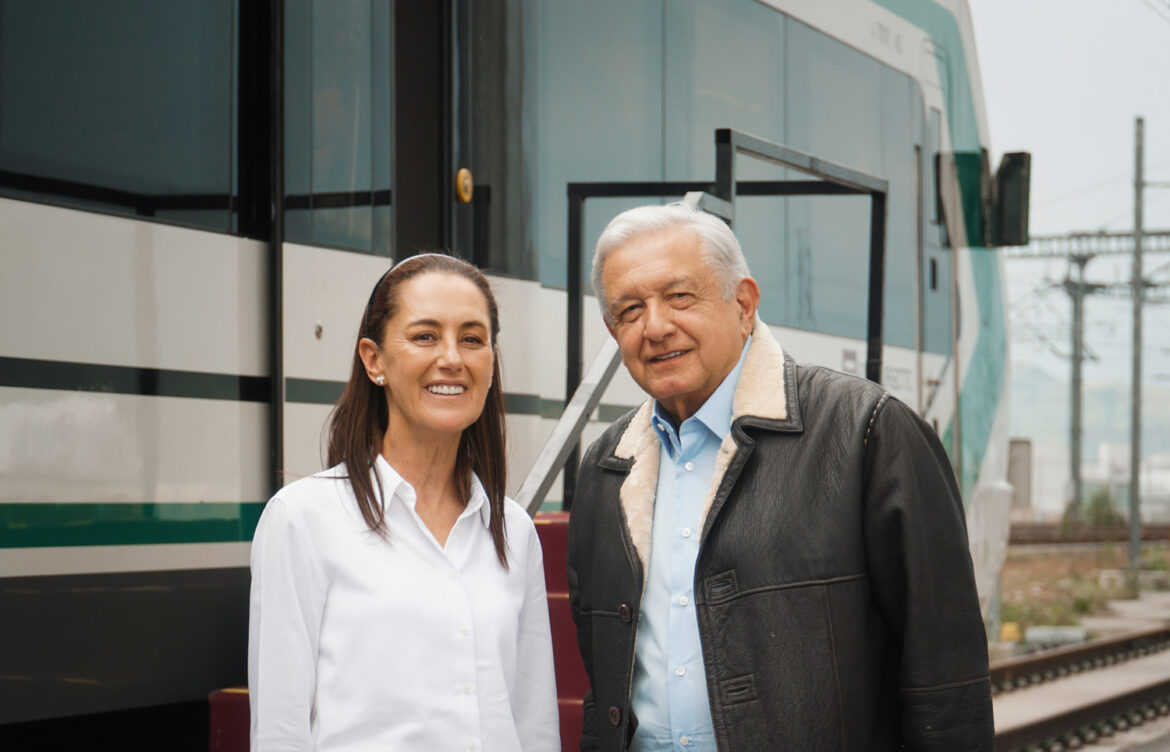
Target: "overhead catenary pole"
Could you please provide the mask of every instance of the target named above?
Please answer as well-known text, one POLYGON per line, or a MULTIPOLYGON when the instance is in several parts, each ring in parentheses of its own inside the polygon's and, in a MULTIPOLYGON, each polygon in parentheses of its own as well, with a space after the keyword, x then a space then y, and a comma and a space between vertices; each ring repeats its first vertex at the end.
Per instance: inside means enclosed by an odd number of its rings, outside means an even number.
POLYGON ((1087 254, 1070 256, 1076 266, 1078 274, 1076 280, 1066 280, 1065 285, 1072 302, 1073 317, 1071 337, 1072 350, 1071 363, 1071 375, 1072 387, 1070 391, 1071 410, 1070 441, 1072 490, 1068 510, 1069 520, 1080 522, 1082 515, 1082 384, 1084 327, 1085 267, 1093 255, 1087 254))
POLYGON ((1134 234, 1133 241, 1133 354, 1131 404, 1130 480, 1129 509, 1129 587, 1136 593, 1140 565, 1140 490, 1142 375, 1142 306, 1144 291, 1142 261, 1144 176, 1143 171, 1143 141, 1144 119, 1138 116, 1135 120, 1134 234))

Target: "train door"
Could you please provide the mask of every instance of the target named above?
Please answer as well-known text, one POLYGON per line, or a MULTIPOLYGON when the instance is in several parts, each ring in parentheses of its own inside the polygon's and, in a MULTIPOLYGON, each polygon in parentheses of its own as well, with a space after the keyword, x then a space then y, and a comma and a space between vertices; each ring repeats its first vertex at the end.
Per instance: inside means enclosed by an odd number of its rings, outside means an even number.
POLYGON ((278 131, 283 137, 283 198, 279 263, 274 273, 281 296, 276 310, 279 344, 272 355, 278 384, 274 460, 278 483, 323 469, 323 426, 347 378, 363 300, 354 291, 367 290, 393 262, 423 251, 450 251, 486 268, 499 266, 491 248, 524 247, 506 240, 522 223, 505 221, 502 178, 517 171, 507 165, 517 150, 498 148, 506 109, 499 104, 509 80, 502 36, 516 25, 486 4, 458 0, 430 3, 406 2, 288 0, 284 3, 283 100, 278 131))
POLYGON ((504 147, 506 87, 516 85, 515 76, 509 77, 508 34, 515 26, 504 4, 451 0, 435 3, 396 3, 394 36, 394 154, 397 209, 394 254, 399 259, 424 249, 445 249, 482 267, 493 266, 493 251, 505 233, 499 210, 504 201, 502 180, 509 174, 514 151, 504 147))
POLYGON ((941 198, 942 157, 948 150, 943 112, 947 110, 949 69, 944 48, 929 41, 922 52, 920 109, 925 113, 918 150, 918 198, 919 300, 920 322, 918 348, 921 360, 918 410, 940 435, 957 469, 959 455, 957 338, 958 328, 954 299, 956 292, 954 258, 941 198))

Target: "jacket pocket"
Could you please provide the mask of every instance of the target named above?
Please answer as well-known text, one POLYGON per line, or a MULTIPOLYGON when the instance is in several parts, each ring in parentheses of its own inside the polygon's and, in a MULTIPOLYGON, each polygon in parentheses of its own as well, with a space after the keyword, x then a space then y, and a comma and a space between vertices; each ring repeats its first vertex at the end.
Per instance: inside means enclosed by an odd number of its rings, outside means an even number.
POLYGON ((736 578, 725 572, 712 575, 703 588, 708 595, 724 596, 721 601, 705 603, 701 632, 707 641, 703 651, 709 656, 708 677, 715 683, 712 713, 720 743, 731 749, 775 749, 780 742, 784 748, 809 752, 836 752, 842 749, 842 705, 834 632, 824 583, 745 589, 737 587, 736 578))

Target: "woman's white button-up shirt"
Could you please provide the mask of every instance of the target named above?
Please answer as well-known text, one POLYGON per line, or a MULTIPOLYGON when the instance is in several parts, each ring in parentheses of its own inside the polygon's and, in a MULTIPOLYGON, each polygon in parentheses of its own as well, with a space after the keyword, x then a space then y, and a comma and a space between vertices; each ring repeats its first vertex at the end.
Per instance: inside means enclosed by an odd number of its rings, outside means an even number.
POLYGON ((541 549, 533 524, 523 509, 509 498, 505 503, 509 571, 500 566, 489 530, 490 506, 478 478, 473 479, 471 499, 441 546, 415 512, 415 490, 379 455, 375 470, 384 492, 388 540, 371 532, 362 517, 343 466, 285 486, 266 506, 252 541, 249 668, 252 752, 275 750, 394 750, 436 752, 549 752, 560 749, 555 682, 541 549))

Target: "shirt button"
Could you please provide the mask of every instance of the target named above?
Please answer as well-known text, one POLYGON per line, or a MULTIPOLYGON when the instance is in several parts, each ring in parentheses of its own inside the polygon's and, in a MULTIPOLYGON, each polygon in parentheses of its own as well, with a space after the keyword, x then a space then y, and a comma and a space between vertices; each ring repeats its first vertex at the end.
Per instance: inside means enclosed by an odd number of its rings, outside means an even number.
POLYGON ((680 666, 675 669, 676 676, 682 677, 686 675, 686 670, 684 666, 680 666))
POLYGON ((459 627, 458 631, 461 636, 467 636, 470 631, 469 627, 465 625, 459 627))
POLYGON ((466 695, 471 694, 472 690, 472 685, 468 683, 460 684, 459 690, 461 693, 466 695))
POLYGON ((457 575, 453 572, 449 572, 447 576, 449 580, 453 582, 457 580, 457 575))
POLYGON ((678 601, 679 605, 684 607, 688 605, 689 601, 687 597, 685 596, 681 596, 678 601))
POLYGON ((687 528, 683 528, 681 532, 682 537, 688 538, 692 535, 692 531, 689 527, 687 528))
POLYGON ((689 746, 691 741, 689 737, 685 735, 680 737, 679 742, 681 746, 689 746))
POLYGON ((477 748, 477 743, 474 741, 469 741, 467 747, 470 752, 474 752, 477 748))
POLYGON ((689 471, 693 471, 694 467, 694 463, 692 462, 686 462, 684 466, 684 469, 689 472, 689 471))

